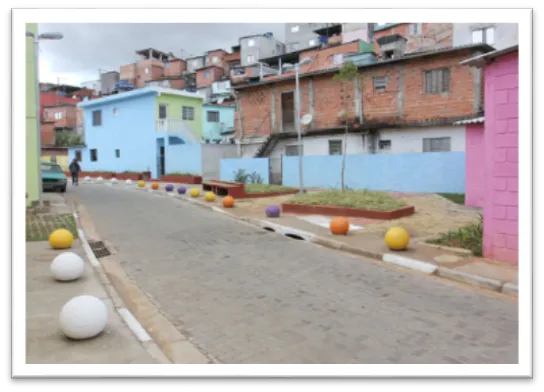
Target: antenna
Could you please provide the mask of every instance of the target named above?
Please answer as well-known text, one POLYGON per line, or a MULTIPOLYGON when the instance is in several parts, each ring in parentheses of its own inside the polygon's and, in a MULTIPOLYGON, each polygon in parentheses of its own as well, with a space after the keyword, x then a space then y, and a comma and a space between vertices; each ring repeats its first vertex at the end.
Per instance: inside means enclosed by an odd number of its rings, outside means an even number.
POLYGON ((307 114, 303 116, 300 121, 302 125, 307 125, 311 123, 313 118, 314 117, 310 114, 307 114))

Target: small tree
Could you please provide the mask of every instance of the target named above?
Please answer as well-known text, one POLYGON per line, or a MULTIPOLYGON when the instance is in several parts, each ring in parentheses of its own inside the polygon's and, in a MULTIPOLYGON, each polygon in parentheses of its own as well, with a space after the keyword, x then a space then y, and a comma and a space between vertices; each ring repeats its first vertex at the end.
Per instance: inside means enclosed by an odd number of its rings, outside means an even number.
POLYGON ((351 101, 351 96, 349 92, 353 85, 353 81, 357 79, 358 75, 358 71, 356 65, 351 61, 347 61, 339 70, 337 74, 333 78, 333 80, 340 82, 340 97, 342 102, 343 110, 339 113, 339 117, 343 119, 345 127, 345 133, 342 147, 343 149, 342 155, 341 178, 341 188, 343 192, 345 189, 345 171, 347 147, 347 141, 349 125, 348 110, 348 106, 351 101))
POLYGON ((83 143, 82 139, 80 135, 65 131, 57 131, 55 134, 55 145, 59 147, 63 147, 78 146, 82 145, 83 143))

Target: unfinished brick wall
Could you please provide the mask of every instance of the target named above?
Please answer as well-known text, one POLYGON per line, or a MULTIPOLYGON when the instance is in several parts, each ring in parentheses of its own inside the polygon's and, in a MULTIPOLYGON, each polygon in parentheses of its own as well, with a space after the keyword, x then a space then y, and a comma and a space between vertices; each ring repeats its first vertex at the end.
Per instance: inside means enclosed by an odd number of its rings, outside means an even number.
MULTIPOLYGON (((473 51, 466 50, 449 53, 363 68, 360 69, 362 90, 360 95, 365 122, 395 124, 424 122, 474 116, 479 114, 474 103, 478 96, 474 81, 474 69, 459 62, 475 55, 473 51), (424 71, 446 67, 451 69, 450 92, 441 94, 425 94, 424 71), (374 91, 373 80, 374 76, 387 76, 386 91, 374 91)), ((281 131, 281 92, 295 90, 295 80, 290 80, 242 89, 238 93, 241 98, 243 128, 245 133, 268 134, 272 131, 281 131), (275 126, 272 130, 273 123, 270 119, 255 132, 254 128, 256 123, 271 111, 271 102, 273 95, 275 99, 275 126), (259 103, 247 97, 263 96, 259 103)), ((333 80, 334 73, 300 79, 301 99, 301 116, 310 112, 310 85, 313 85, 313 120, 312 129, 334 128, 342 125, 337 115, 344 107, 341 90, 342 84, 333 80)), ((344 99, 348 100, 347 109, 347 117, 356 117, 355 92, 355 85, 349 86, 345 85, 344 99)))
POLYGON ((421 34, 411 35, 409 31, 409 27, 410 23, 403 23, 384 30, 374 32, 374 49, 376 53, 380 52, 379 44, 377 43, 377 39, 385 36, 398 34, 407 39, 406 53, 443 48, 452 47, 453 45, 453 23, 423 23, 422 25, 421 34))
POLYGON ((55 125, 54 121, 45 121, 40 123, 40 131, 41 145, 44 146, 50 146, 55 145, 55 131, 54 129, 55 125))
POLYGON ((165 63, 164 70, 164 75, 165 77, 172 76, 177 76, 182 75, 182 74, 186 69, 186 61, 181 59, 175 59, 169 61, 165 63))
POLYGON ((214 81, 220 80, 224 73, 224 69, 220 67, 216 66, 209 66, 201 69, 196 72, 196 82, 197 88, 206 87, 211 86, 214 81), (209 77, 206 77, 206 74, 209 74, 209 77))

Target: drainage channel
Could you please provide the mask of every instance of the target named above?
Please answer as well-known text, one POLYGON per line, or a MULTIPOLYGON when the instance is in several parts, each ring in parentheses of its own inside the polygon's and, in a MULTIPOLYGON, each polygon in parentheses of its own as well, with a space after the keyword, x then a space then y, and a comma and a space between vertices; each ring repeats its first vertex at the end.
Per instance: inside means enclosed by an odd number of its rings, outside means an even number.
MULTIPOLYGON (((284 235, 289 238, 297 240, 304 240, 306 239, 301 236, 296 234, 290 233, 285 233, 284 235)), ((270 232, 275 232, 277 231, 273 228, 268 226, 264 226, 263 229, 270 232)))
POLYGON ((93 253, 97 259, 109 256, 111 254, 110 252, 102 241, 89 241, 89 245, 93 253))

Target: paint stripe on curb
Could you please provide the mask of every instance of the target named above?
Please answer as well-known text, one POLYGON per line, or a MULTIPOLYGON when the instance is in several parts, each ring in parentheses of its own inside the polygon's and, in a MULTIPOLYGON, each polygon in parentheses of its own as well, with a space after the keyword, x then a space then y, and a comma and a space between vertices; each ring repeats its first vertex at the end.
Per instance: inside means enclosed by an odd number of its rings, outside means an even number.
POLYGON ((502 286, 501 291, 501 292, 506 294, 514 296, 518 296, 518 286, 513 284, 514 283, 506 283, 502 286))
POLYGON ((82 229, 78 228, 78 234, 83 246, 85 252, 92 266, 100 268, 100 264, 92 251, 84 233, 82 229))
POLYGON ((464 272, 450 269, 446 268, 439 267, 437 271, 438 276, 462 282, 496 291, 501 291, 502 285, 499 280, 492 279, 476 275, 469 274, 464 272))
POLYGON ((117 311, 121 317, 140 342, 147 342, 152 340, 151 336, 147 332, 127 308, 118 308, 117 311))
POLYGON ((415 270, 427 274, 434 274, 438 267, 436 265, 405 257, 397 255, 385 253, 382 258, 383 261, 389 263, 399 266, 415 270))

